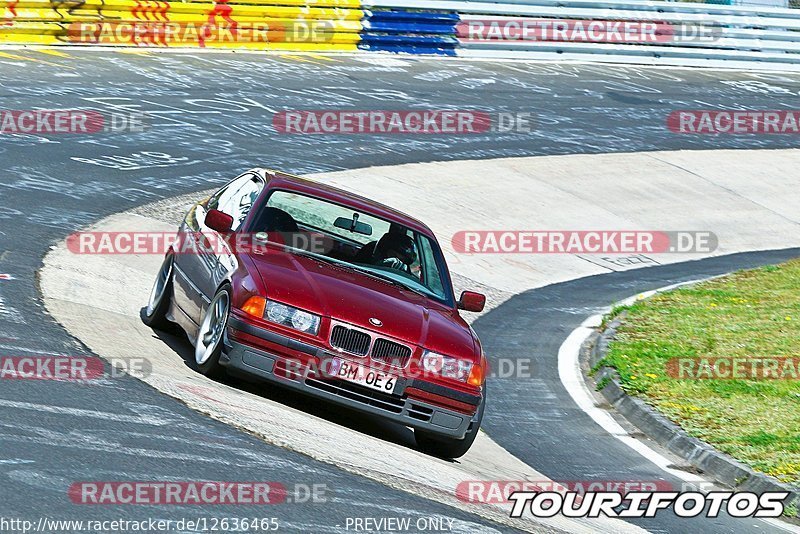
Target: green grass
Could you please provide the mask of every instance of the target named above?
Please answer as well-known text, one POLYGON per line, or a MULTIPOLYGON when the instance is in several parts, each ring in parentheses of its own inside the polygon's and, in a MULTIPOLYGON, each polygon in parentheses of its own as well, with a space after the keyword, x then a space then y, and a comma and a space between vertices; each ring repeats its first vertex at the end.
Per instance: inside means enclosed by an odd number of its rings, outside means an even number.
POLYGON ((617 368, 625 391, 646 400, 692 435, 760 471, 792 484, 800 484, 800 380, 729 379, 679 380, 667 375, 667 363, 671 358, 716 357, 734 358, 771 357, 800 357, 800 259, 785 264, 740 272, 701 284, 665 293, 631 305, 603 364, 617 368))

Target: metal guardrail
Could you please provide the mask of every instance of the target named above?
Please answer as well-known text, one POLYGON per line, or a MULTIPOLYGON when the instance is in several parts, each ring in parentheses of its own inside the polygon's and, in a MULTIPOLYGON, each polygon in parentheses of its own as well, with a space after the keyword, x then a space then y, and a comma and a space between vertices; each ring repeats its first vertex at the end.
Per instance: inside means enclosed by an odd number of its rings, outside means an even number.
MULTIPOLYGON (((590 9, 610 9, 640 11, 672 12, 685 13, 711 13, 740 15, 749 14, 758 16, 771 13, 777 16, 796 17, 797 13, 789 9, 766 6, 738 5, 668 1, 628 0, 462 0, 450 2, 460 4, 464 7, 462 12, 467 13, 481 5, 511 5, 533 7, 537 6, 546 7, 564 7, 590 9)), ((411 8, 412 1, 375 0, 362 2, 362 6, 366 8, 398 4, 402 3, 406 9, 411 8)), ((413 0, 413 2, 433 6, 437 1, 427 2, 423 0, 413 0)))
POLYGON ((374 17, 397 17, 398 21, 413 13, 427 22, 404 27, 404 32, 395 32, 388 47, 379 45, 369 48, 427 54, 431 53, 478 57, 547 59, 562 58, 597 61, 678 65, 741 66, 776 69, 800 70, 800 11, 785 8, 629 0, 411 0, 367 0, 361 3, 367 12, 366 29, 374 17), (434 22, 420 14, 457 16, 452 33, 446 33, 452 20, 434 22), (638 29, 621 37, 614 30, 614 23, 629 24, 638 29), (643 39, 643 27, 651 32, 649 39, 643 39), (600 31, 589 35, 590 24, 600 31), (402 35, 409 37, 402 43, 402 35))
POLYGON ((116 0, 87 0, 66 3, 61 0, 0 0, 0 43, 25 43, 66 45, 161 46, 240 48, 261 50, 374 51, 497 58, 572 59, 610 62, 751 67, 800 70, 800 10, 768 7, 630 0, 211 0, 204 1, 116 0))
POLYGON ((456 35, 456 27, 461 21, 460 16, 453 12, 408 11, 403 9, 392 9, 394 10, 365 11, 366 16, 359 46, 362 50, 420 54, 431 54, 455 56, 459 41, 456 35))

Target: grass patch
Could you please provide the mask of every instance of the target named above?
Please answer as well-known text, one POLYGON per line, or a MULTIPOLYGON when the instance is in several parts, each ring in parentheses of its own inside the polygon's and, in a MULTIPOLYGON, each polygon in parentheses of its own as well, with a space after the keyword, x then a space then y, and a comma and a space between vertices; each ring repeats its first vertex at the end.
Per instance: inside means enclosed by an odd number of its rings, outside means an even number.
POLYGON ((785 264, 744 271, 697 285, 671 291, 631 305, 603 364, 617 368, 624 389, 629 393, 643 398, 691 434, 760 471, 792 484, 800 484, 800 381, 796 377, 778 380, 750 379, 677 379, 669 376, 667 362, 674 358, 800 358, 800 259, 785 264))
POLYGON ((615 305, 608 314, 604 315, 601 322, 600 329, 603 330, 616 318, 623 312, 628 310, 629 306, 627 305, 615 305))

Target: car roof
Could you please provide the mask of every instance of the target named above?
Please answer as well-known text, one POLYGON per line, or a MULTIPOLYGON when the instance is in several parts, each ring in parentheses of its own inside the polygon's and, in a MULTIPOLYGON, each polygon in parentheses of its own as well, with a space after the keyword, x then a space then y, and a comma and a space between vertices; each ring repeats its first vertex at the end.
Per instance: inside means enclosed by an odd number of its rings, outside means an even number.
POLYGON ((316 197, 352 208, 405 226, 435 239, 434 235, 429 227, 417 219, 395 209, 375 201, 348 191, 317 181, 304 178, 272 169, 265 169, 267 176, 269 188, 287 190, 316 197))

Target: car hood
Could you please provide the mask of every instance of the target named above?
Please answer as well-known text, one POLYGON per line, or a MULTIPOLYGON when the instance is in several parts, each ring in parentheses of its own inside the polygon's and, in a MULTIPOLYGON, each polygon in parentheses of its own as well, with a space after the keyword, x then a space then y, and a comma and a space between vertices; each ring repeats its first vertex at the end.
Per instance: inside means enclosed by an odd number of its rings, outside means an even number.
POLYGON ((437 352, 468 358, 476 357, 476 345, 470 328, 455 310, 418 294, 361 273, 304 256, 270 250, 263 254, 254 254, 250 256, 262 280, 267 297, 332 319, 351 324, 437 352), (371 318, 380 320, 384 325, 376 327, 369 322, 371 318))

